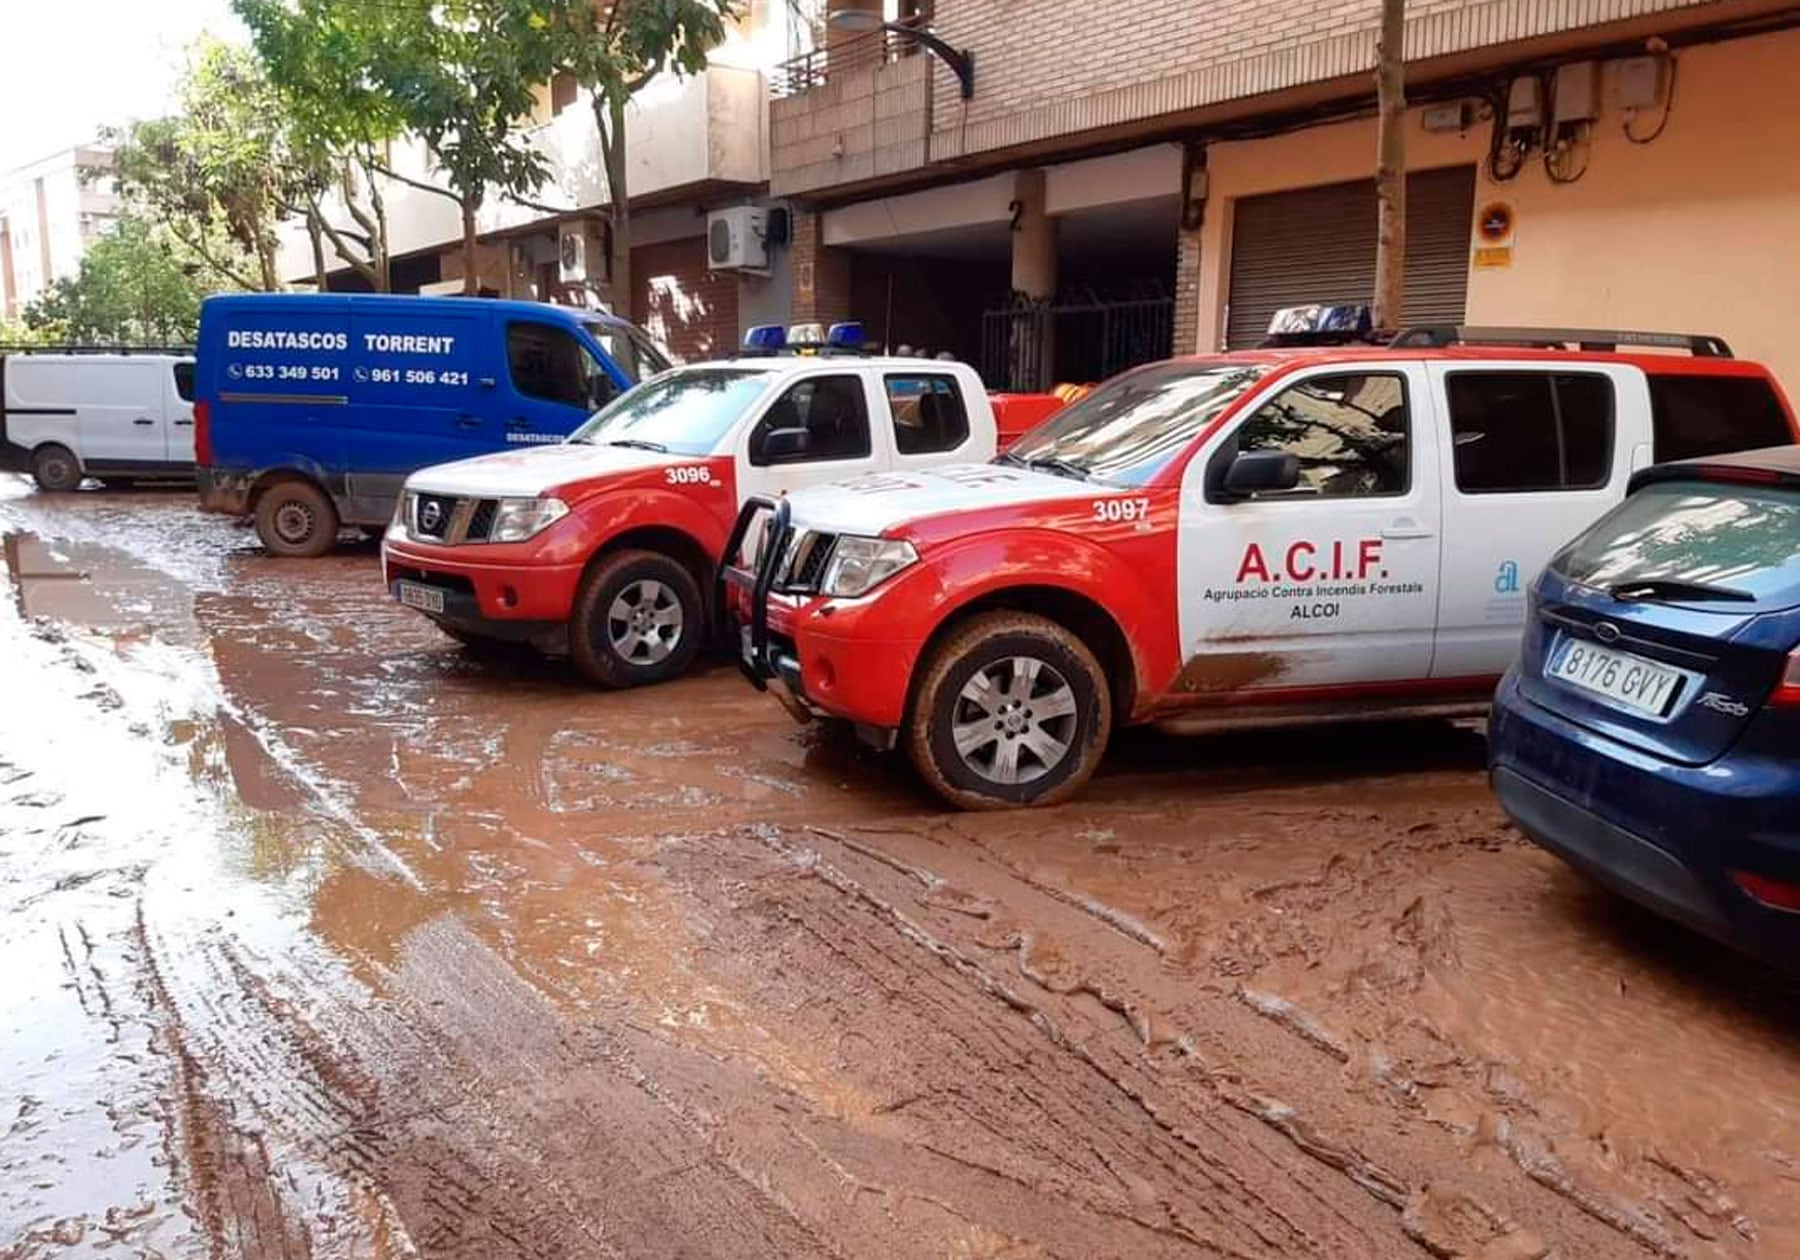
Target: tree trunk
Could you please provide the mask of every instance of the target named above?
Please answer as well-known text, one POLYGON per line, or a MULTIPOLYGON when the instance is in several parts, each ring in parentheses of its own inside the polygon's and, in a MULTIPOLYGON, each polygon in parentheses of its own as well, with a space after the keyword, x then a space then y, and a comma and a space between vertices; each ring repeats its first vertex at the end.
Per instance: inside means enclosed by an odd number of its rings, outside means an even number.
POLYGON ((632 241, 626 156, 625 97, 613 98, 605 93, 597 93, 593 101, 608 187, 611 234, 608 272, 614 313, 624 319, 634 318, 631 262, 632 241))
POLYGON ((258 238, 256 250, 260 271, 262 291, 275 292, 281 288, 277 264, 277 255, 275 243, 270 237, 258 238))
POLYGON ((371 260, 374 265, 377 292, 392 292, 392 275, 389 242, 389 226, 384 200, 377 181, 372 174, 367 174, 367 181, 369 186, 371 207, 376 223, 376 229, 371 241, 371 260))
POLYGON ((1378 230, 1375 285, 1372 318, 1377 329, 1392 330, 1400 327, 1403 317, 1406 240, 1406 189, 1404 53, 1405 0, 1382 0, 1382 24, 1377 50, 1378 144, 1376 183, 1378 230))
POLYGON ((328 268, 326 262, 324 232, 320 214, 316 208, 309 208, 306 219, 313 257, 316 289, 320 294, 328 290, 328 268))
POLYGON ((463 293, 472 296, 478 295, 480 290, 476 220, 477 203, 467 198, 460 200, 462 224, 462 233, 465 275, 463 293))

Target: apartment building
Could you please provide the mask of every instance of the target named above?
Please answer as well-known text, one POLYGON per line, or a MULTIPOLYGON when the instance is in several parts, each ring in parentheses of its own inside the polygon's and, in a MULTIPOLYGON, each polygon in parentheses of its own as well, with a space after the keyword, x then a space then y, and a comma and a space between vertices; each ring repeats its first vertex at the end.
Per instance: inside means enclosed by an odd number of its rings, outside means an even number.
MULTIPOLYGON (((744 326, 789 319, 787 252, 781 243, 782 215, 768 216, 767 73, 809 44, 815 24, 806 18, 810 5, 789 0, 757 0, 745 5, 704 72, 691 77, 659 76, 636 95, 628 108, 627 139, 633 237, 631 294, 617 293, 608 274, 604 209, 611 203, 589 98, 566 79, 542 86, 526 134, 546 159, 552 176, 530 206, 492 195, 479 214, 478 284, 482 293, 576 304, 599 304, 629 315, 683 358, 703 358, 737 346, 744 326), (721 212, 730 220, 716 230, 756 249, 709 248, 709 232, 721 212), (569 206, 564 213, 546 213, 545 206, 569 206)), ((396 291, 459 292, 465 287, 459 208, 445 197, 391 179, 384 183, 396 291)), ((281 265, 284 280, 303 284, 315 279, 314 258, 302 224, 285 227, 281 265)), ((416 141, 394 146, 393 169, 433 183, 428 154, 416 141)), ((328 282, 335 290, 365 287, 350 269, 328 258, 328 282)), ((342 228, 352 226, 340 208, 332 213, 342 228)))
POLYGON ((93 146, 80 146, 62 151, 0 175, 0 317, 13 320, 56 279, 75 275, 87 246, 111 224, 118 210, 111 176, 112 156, 109 150, 93 146))
MULTIPOLYGON (((922 14, 897 13, 889 0, 889 29, 832 41, 772 77, 770 193, 793 200, 795 317, 861 316, 883 338, 946 349, 980 365, 992 384, 1024 387, 1095 378, 1160 355, 1254 344, 1280 305, 1369 299, 1375 250, 1373 78, 1379 5, 1372 0, 1310 0, 1274 6, 1249 0, 937 0, 922 14), (934 52, 905 28, 928 30, 942 45, 934 52)), ((1787 334, 1787 299, 1800 283, 1800 165, 1787 159, 1800 126, 1800 6, 1768 0, 1411 0, 1407 8, 1409 215, 1408 321, 1664 328, 1716 332, 1800 389, 1800 344, 1787 334)), ((877 0, 831 0, 834 13, 877 8, 877 0)))

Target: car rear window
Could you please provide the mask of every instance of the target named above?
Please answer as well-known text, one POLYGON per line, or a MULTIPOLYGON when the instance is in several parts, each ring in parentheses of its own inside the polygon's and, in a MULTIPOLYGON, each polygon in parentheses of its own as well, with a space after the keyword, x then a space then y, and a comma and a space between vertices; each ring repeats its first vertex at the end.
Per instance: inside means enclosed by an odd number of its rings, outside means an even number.
POLYGON ((1456 487, 1465 494, 1592 489, 1606 485, 1612 472, 1614 394, 1611 380, 1600 374, 1529 371, 1456 371, 1447 377, 1456 487))
POLYGON ((1759 377, 1671 375, 1652 375, 1649 380, 1652 410, 1655 461, 1669 462, 1792 443, 1793 433, 1771 382, 1759 377))
POLYGON ((1783 607, 1800 602, 1800 492, 1781 487, 1687 481, 1653 483, 1627 498, 1551 561, 1556 573, 1584 585, 1606 590, 1639 582, 1670 581, 1720 588, 1753 596, 1764 607, 1783 607))

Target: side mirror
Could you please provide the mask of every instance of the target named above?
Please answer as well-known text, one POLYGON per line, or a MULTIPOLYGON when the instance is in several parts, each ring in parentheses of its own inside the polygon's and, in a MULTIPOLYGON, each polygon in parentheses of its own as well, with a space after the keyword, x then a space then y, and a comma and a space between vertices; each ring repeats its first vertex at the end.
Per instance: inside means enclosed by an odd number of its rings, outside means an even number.
POLYGON ((759 450, 754 453, 753 463, 768 465, 799 461, 808 455, 809 431, 802 427, 772 429, 764 435, 759 450))
POLYGON ((1271 493, 1294 490, 1300 486, 1301 470, 1298 458, 1291 453, 1279 451, 1254 451, 1239 453, 1227 468, 1222 487, 1231 496, 1245 498, 1261 493, 1271 493))

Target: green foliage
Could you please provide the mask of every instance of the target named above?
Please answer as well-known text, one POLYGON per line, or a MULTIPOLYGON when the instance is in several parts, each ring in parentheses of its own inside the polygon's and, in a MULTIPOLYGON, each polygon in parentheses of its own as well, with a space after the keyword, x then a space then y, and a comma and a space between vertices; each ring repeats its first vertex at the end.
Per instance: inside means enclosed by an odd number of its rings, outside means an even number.
POLYGON ((134 211, 164 228, 177 241, 246 288, 277 288, 275 227, 302 174, 298 172, 284 134, 282 105, 254 55, 206 36, 195 45, 179 87, 179 110, 168 117, 136 122, 112 134, 120 192, 134 211), (255 270, 244 271, 234 254, 249 254, 255 270))
POLYGON ((555 67, 570 73, 599 100, 620 105, 648 81, 666 70, 689 74, 704 70, 709 52, 725 38, 725 24, 739 7, 737 0, 617 0, 601 6, 590 0, 541 0, 548 33, 552 35, 555 67))
POLYGON ((59 280, 24 311, 24 323, 31 334, 42 341, 93 344, 144 345, 191 344, 196 334, 200 301, 215 285, 208 282, 207 265, 169 238, 165 230, 140 218, 126 217, 88 248, 76 277, 59 280))

